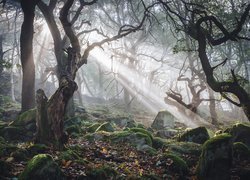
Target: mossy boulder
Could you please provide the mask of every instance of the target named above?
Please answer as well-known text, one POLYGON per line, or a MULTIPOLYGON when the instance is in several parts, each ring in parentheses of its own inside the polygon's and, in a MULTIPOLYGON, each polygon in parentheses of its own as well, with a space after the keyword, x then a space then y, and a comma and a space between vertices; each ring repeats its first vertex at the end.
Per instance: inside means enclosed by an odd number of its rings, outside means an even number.
POLYGON ((101 131, 110 132, 114 132, 115 130, 113 126, 110 124, 112 123, 106 122, 102 124, 96 129, 96 132, 101 131))
POLYGON ((166 170, 169 171, 176 173, 182 177, 183 176, 188 174, 188 168, 187 164, 183 159, 178 156, 174 154, 169 153, 165 153, 164 155, 163 153, 163 156, 161 160, 161 164, 165 164, 163 165, 166 166, 166 170))
POLYGON ((87 134, 84 136, 88 141, 92 142, 94 141, 105 140, 109 139, 110 135, 110 133, 105 131, 100 131, 96 132, 87 134))
POLYGON ((36 108, 35 108, 24 112, 18 116, 16 120, 11 123, 12 126, 25 126, 31 123, 34 123, 35 125, 36 121, 36 108))
POLYGON ((230 179, 230 170, 232 163, 232 136, 228 134, 223 134, 216 136, 205 142, 202 148, 202 153, 199 160, 197 168, 197 175, 199 179, 209 180, 212 179, 219 179, 223 180, 230 179))
POLYGON ((73 150, 69 149, 60 153, 59 158, 61 160, 69 161, 70 160, 76 160, 80 159, 79 155, 73 150))
POLYGON ((96 130, 101 124, 99 123, 95 123, 87 127, 87 132, 94 133, 96 130))
POLYGON ((164 147, 165 147, 166 143, 167 142, 163 139, 159 137, 153 137, 152 146, 152 147, 156 149, 160 149, 164 147))
POLYGON ((162 138, 171 138, 175 136, 176 134, 177 136, 178 131, 174 129, 167 128, 167 129, 160 130, 156 132, 156 136, 162 138))
POLYGON ((118 175, 118 172, 111 167, 107 166, 103 166, 101 167, 95 168, 90 170, 86 173, 87 175, 87 176, 83 178, 89 180, 95 179, 98 180, 115 179, 117 179, 118 175))
POLYGON ((197 127, 199 128, 190 129, 192 130, 187 130, 182 134, 178 137, 178 141, 192 142, 200 144, 202 144, 210 138, 207 130, 205 127, 197 127))
POLYGON ((80 127, 77 125, 72 125, 67 127, 66 126, 65 130, 69 135, 74 134, 79 134, 81 131, 80 127))
POLYGON ((232 126, 234 127, 229 128, 224 131, 226 133, 230 133, 228 134, 232 135, 232 141, 235 142, 241 142, 245 144, 250 148, 250 126, 246 125, 247 124, 238 123, 234 125, 232 126))
POLYGON ((166 111, 160 111, 155 118, 151 126, 152 128, 156 130, 160 130, 164 129, 168 127, 170 128, 174 128, 176 119, 170 112, 166 111))
POLYGON ((116 132, 111 135, 111 142, 115 143, 124 142, 130 143, 133 146, 137 148, 137 150, 142 150, 144 145, 147 145, 152 147, 152 138, 150 137, 146 134, 141 132, 125 131, 120 131, 122 132, 116 132))
POLYGON ((150 140, 153 140, 153 136, 152 136, 151 132, 150 132, 143 128, 137 128, 139 127, 135 128, 130 128, 129 131, 137 133, 138 132, 142 133, 146 135, 152 139, 150 140))
POLYGON ((16 146, 6 142, 4 138, 0 136, 0 157, 7 156, 9 156, 9 154, 17 150, 18 148, 16 146))
POLYGON ((82 124, 82 121, 80 117, 74 117, 70 118, 64 121, 64 126, 65 128, 69 127, 73 125, 78 125, 78 126, 82 124))
POLYGON ((28 158, 29 153, 28 152, 26 149, 17 149, 17 150, 11 153, 11 157, 12 157, 17 161, 26 161, 28 158))
POLYGON ((239 160, 245 160, 250 159, 250 151, 249 149, 244 143, 240 142, 235 142, 237 143, 233 143, 233 154, 234 158, 238 159, 239 160))
POLYGON ((44 153, 49 149, 48 146, 47 146, 44 144, 34 144, 30 145, 27 149, 27 150, 29 153, 30 154, 33 156, 39 154, 44 153))
POLYGON ((3 130, 3 137, 7 140, 18 140, 28 138, 26 137, 25 136, 25 130, 21 127, 11 126, 7 126, 9 127, 5 127, 3 130))
POLYGON ((23 172, 20 174, 19 179, 22 180, 34 179, 39 180, 45 180, 43 179, 50 180, 59 180, 64 179, 63 175, 59 167, 54 161, 50 155, 46 154, 40 154, 35 156, 28 162, 28 163, 23 172))

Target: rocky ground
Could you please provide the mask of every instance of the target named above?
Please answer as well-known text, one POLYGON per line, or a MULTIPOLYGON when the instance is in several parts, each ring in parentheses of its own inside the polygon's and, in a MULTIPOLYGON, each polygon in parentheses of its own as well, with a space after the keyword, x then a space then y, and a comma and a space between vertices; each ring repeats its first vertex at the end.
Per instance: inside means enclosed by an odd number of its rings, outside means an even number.
MULTIPOLYGON (((135 117, 122 112, 108 109, 104 106, 93 106, 86 109, 77 107, 75 117, 65 119, 65 129, 69 135, 69 141, 66 145, 64 151, 56 151, 49 147, 43 144, 32 144, 35 132, 35 109, 18 115, 18 105, 11 103, 6 103, 1 107, 0 132, 0 179, 99 179, 214 179, 249 179, 250 175, 250 128, 249 124, 238 123, 226 128, 220 127, 218 132, 204 127, 200 127, 193 129, 187 129, 183 124, 175 123, 173 127, 161 127, 160 123, 152 128, 144 125, 135 121, 135 117)), ((138 119, 142 119, 142 113, 137 113, 138 119)), ((150 114, 147 114, 145 118, 150 119, 150 114)))

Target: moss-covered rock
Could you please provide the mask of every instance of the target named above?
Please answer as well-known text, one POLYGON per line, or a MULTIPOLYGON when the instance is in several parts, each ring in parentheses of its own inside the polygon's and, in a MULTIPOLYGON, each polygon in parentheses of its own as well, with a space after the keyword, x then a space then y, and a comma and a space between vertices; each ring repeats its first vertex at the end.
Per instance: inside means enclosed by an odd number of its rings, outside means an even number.
POLYGON ((9 154, 17 150, 18 148, 16 146, 6 142, 4 138, 2 137, 0 137, 0 157, 9 156, 9 154))
POLYGON ((89 141, 93 142, 94 141, 105 140, 109 139, 110 133, 105 131, 97 131, 99 132, 90 133, 85 135, 85 138, 89 141))
POLYGON ((174 129, 167 128, 167 129, 160 130, 156 132, 156 136, 162 138, 171 138, 175 136, 176 134, 177 136, 178 131, 174 129))
POLYGON ((3 137, 7 140, 19 140, 25 138, 24 135, 25 137, 25 130, 21 127, 12 126, 7 126, 9 127, 5 127, 3 130, 3 137))
POLYGON ((199 128, 190 129, 192 130, 187 130, 182 134, 178 137, 178 141, 194 142, 195 143, 202 144, 210 138, 207 130, 205 127, 197 127, 199 128))
POLYGON ((20 174, 19 179, 22 180, 34 179, 39 180, 45 180, 43 179, 50 180, 59 180, 64 179, 63 175, 60 169, 56 163, 55 163, 50 155, 46 154, 41 154, 34 156, 28 163, 23 172, 20 174))
POLYGON ((187 164, 183 159, 178 156, 174 154, 169 153, 165 153, 167 154, 164 154, 162 159, 161 162, 161 163, 165 165, 168 172, 169 171, 174 172, 181 176, 181 177, 188 174, 188 168, 187 164))
POLYGON ((28 159, 28 155, 29 155, 27 150, 25 149, 17 149, 17 150, 11 153, 11 157, 12 157, 17 161, 26 161, 28 159))
POLYGON ((87 127, 87 132, 88 132, 92 133, 96 131, 96 129, 102 124, 98 123, 95 123, 87 127))
POLYGON ((234 158, 236 158, 240 160, 245 160, 250 159, 250 152, 249 148, 243 143, 241 142, 235 142, 237 143, 233 143, 233 154, 234 158))
POLYGON ((115 142, 116 143, 121 142, 125 142, 129 143, 133 146, 135 146, 138 150, 142 150, 142 146, 146 145, 151 146, 152 146, 152 138, 150 137, 146 134, 141 132, 125 131, 120 131, 122 132, 116 132, 111 135, 111 142, 115 142))
POLYGON ((27 149, 27 150, 29 153, 30 154, 33 156, 39 154, 44 153, 49 149, 48 146, 47 146, 44 144, 34 144, 30 145, 27 149))
POLYGON ((166 141, 163 139, 159 137, 153 137, 152 146, 152 147, 156 149, 160 149, 164 147, 166 145, 166 141))
POLYGON ((77 125, 72 125, 67 127, 66 126, 65 131, 70 135, 74 133, 75 134, 79 134, 81 131, 80 127, 77 125))
POLYGON ((78 125, 78 126, 82 124, 82 121, 80 117, 74 117, 70 118, 64 121, 64 126, 65 128, 69 127, 73 125, 78 125))
POLYGON ((112 123, 106 122, 102 124, 96 129, 96 132, 101 131, 110 132, 114 132, 114 127, 110 124, 112 123))
POLYGON ((202 154, 201 154, 197 168, 197 176, 201 179, 210 179, 230 179, 230 170, 232 162, 232 136, 228 134, 222 134, 217 136, 216 136, 205 142, 202 148, 202 154))
POLYGON ((101 166, 103 167, 99 167, 94 169, 89 170, 86 174, 88 175, 85 177, 84 176, 85 179, 90 180, 94 179, 98 180, 115 179, 116 179, 118 175, 117 171, 112 168, 108 166, 101 166))
POLYGON ((24 112, 18 116, 16 120, 11 123, 12 126, 26 126, 27 124, 34 123, 35 125, 36 119, 36 110, 35 108, 24 112))
POLYGON ((224 131, 226 133, 230 133, 228 134, 232 135, 232 141, 235 142, 241 142, 245 144, 250 148, 250 126, 240 123, 238 123, 233 126, 234 127, 229 128, 224 131))
POLYGON ((151 132, 147 131, 146 129, 140 128, 130 128, 129 131, 137 133, 136 132, 144 133, 142 134, 144 134, 151 138, 151 142, 153 140, 153 136, 152 136, 151 132))
POLYGON ((61 152, 59 156, 59 160, 66 160, 67 161, 72 160, 76 160, 80 159, 79 155, 73 150, 72 149, 68 149, 68 150, 61 152))

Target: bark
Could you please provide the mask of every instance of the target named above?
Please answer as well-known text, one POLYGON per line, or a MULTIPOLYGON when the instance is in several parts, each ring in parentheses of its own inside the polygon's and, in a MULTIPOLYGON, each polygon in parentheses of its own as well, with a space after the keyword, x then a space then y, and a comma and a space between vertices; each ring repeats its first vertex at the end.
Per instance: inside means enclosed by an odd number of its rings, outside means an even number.
POLYGON ((218 119, 216 111, 216 106, 214 92, 209 88, 208 87, 209 99, 210 99, 209 104, 209 108, 212 122, 211 120, 211 123, 214 125, 218 125, 218 120, 216 119, 218 119))
POLYGON ((22 96, 21 111, 25 111, 35 107, 35 67, 33 57, 33 38, 34 28, 33 24, 35 15, 35 9, 36 3, 39 1, 35 0, 22 0, 21 2, 21 6, 24 14, 24 18, 23 23, 21 29, 20 43, 21 49, 21 61, 23 74, 22 87, 22 96))

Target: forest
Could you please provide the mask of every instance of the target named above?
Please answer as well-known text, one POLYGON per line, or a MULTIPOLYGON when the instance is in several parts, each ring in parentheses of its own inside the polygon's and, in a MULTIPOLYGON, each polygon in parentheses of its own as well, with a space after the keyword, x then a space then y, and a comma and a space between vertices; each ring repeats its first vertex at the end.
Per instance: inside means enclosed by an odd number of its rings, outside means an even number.
POLYGON ((250 175, 250 0, 0 0, 0 180, 99 180, 128 179, 159 180, 164 179, 175 180, 248 180, 250 175))

